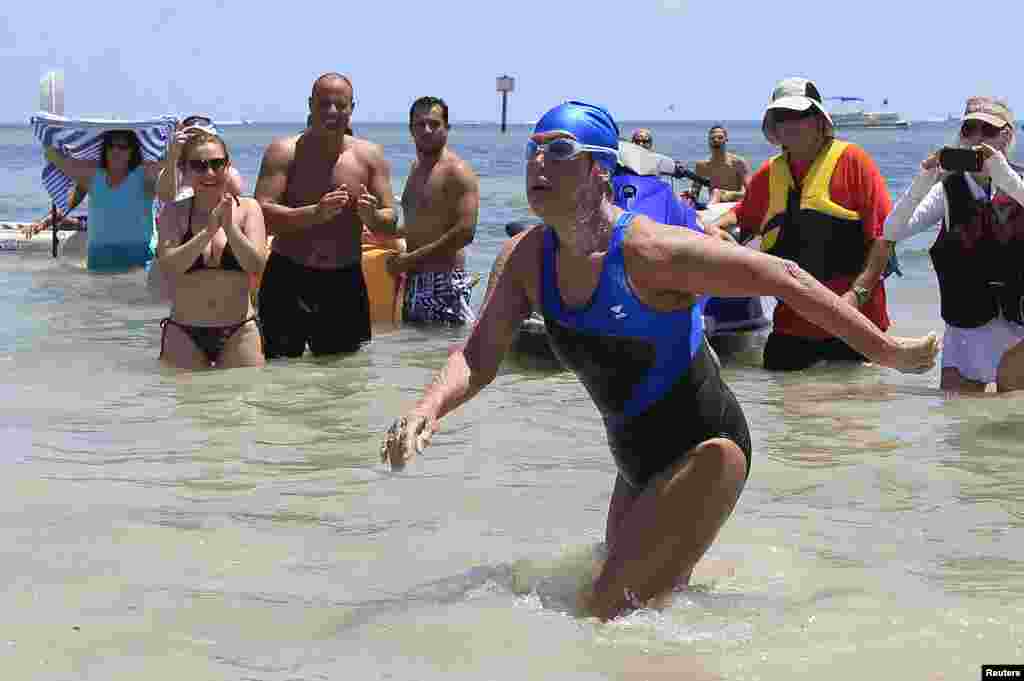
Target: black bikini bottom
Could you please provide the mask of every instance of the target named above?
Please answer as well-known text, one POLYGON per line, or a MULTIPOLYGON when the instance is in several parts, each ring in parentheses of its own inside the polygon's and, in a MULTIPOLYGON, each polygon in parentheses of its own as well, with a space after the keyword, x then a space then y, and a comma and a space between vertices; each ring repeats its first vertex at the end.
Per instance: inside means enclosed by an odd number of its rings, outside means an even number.
POLYGON ((205 354, 208 361, 212 364, 217 362, 224 349, 226 342, 241 328, 250 322, 259 323, 257 316, 252 316, 239 323, 223 326, 197 326, 180 323, 170 318, 163 319, 160 323, 163 330, 161 341, 161 357, 164 351, 164 337, 166 333, 166 325, 171 324, 183 330, 193 341, 198 348, 205 354))

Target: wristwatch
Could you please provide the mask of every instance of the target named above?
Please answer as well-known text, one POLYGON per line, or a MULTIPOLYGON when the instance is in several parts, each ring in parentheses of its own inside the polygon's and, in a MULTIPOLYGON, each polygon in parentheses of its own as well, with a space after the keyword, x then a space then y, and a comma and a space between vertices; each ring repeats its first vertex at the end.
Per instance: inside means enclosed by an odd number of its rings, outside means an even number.
POLYGON ((855 285, 851 289, 855 296, 858 307, 862 307, 867 303, 871 296, 871 292, 869 289, 855 285))

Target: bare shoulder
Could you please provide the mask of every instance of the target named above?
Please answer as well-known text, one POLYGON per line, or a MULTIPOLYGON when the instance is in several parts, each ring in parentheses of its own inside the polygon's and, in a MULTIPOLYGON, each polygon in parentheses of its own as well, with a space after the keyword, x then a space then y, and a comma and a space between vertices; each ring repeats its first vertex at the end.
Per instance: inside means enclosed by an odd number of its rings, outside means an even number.
POLYGON ((166 238, 174 235, 179 232, 183 232, 182 224, 184 215, 186 215, 189 208, 191 199, 184 199, 165 203, 160 213, 158 224, 158 230, 162 238, 166 238))
POLYGON ((638 214, 631 223, 628 235, 623 244, 624 252, 628 255, 655 265, 671 257, 674 250, 707 237, 702 234, 689 229, 676 226, 670 226, 658 223, 646 216, 638 214))
POLYGON ((729 160, 731 165, 736 166, 747 168, 749 167, 749 165, 745 158, 739 155, 729 152, 729 160))
POLYGON ((478 178, 472 166, 466 161, 454 153, 449 151, 446 156, 445 168, 448 181, 459 187, 465 188, 476 187, 478 184, 478 178))
POLYGON ((701 171, 708 168, 710 164, 710 160, 700 160, 695 162, 694 167, 696 172, 700 175, 701 171))
POLYGON ((287 166, 295 157, 297 145, 301 135, 296 135, 288 137, 279 138, 272 141, 266 148, 264 152, 263 161, 264 165, 279 166, 287 166))
POLYGON ((545 225, 537 224, 509 239, 503 244, 495 261, 495 274, 499 275, 507 270, 509 274, 524 282, 529 281, 539 273, 540 262, 544 241, 545 225))
POLYGON ((382 145, 357 137, 351 136, 349 139, 351 143, 351 150, 354 156, 362 161, 373 165, 377 165, 386 162, 382 145))

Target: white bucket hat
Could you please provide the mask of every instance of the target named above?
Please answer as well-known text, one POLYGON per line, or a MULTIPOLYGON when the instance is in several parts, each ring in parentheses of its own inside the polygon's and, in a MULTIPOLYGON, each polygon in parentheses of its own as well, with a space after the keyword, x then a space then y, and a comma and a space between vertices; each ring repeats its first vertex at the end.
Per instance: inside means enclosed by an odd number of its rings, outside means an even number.
POLYGON ((765 110, 762 121, 762 130, 770 142, 777 143, 768 127, 769 112, 776 109, 782 109, 796 111, 805 111, 811 106, 821 113, 831 127, 833 123, 831 117, 822 104, 822 98, 819 91, 814 83, 806 78, 798 77, 790 77, 779 82, 772 91, 768 105, 765 110))

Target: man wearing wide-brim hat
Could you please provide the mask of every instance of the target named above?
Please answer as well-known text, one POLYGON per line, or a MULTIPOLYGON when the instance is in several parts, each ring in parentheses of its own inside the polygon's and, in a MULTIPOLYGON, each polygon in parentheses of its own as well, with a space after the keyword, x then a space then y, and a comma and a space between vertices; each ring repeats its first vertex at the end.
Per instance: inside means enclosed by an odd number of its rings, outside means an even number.
MULTIPOLYGON (((886 264, 869 261, 867 257, 875 240, 881 237, 884 221, 892 206, 885 182, 872 158, 859 146, 834 139, 832 121, 816 85, 806 78, 794 77, 780 81, 773 90, 763 116, 762 129, 769 142, 782 147, 782 153, 769 160, 754 174, 743 200, 708 230, 720 234, 717 228, 736 223, 745 235, 761 235, 761 250, 794 261, 864 314, 883 331, 889 327, 882 273, 886 264)), ((864 361, 864 357, 837 338, 799 316, 793 309, 781 301, 774 311, 773 329, 764 348, 764 367, 771 370, 800 370, 823 360, 864 361)))

